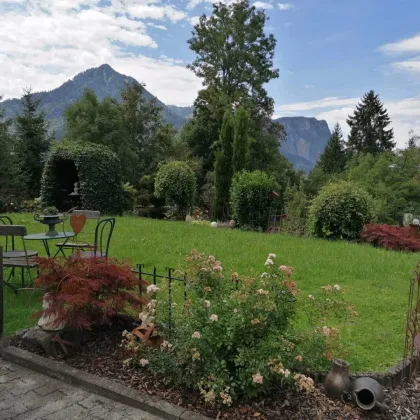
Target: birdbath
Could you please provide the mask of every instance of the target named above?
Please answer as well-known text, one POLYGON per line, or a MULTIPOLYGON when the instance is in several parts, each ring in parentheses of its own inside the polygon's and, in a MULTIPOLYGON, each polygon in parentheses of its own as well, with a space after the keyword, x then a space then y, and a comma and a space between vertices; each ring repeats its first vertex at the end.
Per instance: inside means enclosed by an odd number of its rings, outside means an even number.
POLYGON ((49 229, 46 235, 52 237, 57 236, 58 232, 55 230, 55 226, 61 222, 61 216, 58 211, 55 207, 48 207, 44 209, 42 214, 34 214, 34 220, 46 225, 48 225, 49 229))

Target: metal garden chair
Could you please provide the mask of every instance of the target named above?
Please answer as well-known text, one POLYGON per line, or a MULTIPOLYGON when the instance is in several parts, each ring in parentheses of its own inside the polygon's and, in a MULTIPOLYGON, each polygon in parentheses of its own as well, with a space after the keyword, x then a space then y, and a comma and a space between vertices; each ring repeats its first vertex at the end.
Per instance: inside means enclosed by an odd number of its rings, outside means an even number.
POLYGON ((109 218, 107 219, 102 219, 97 225, 95 231, 95 239, 93 245, 89 246, 90 250, 79 253, 82 258, 101 257, 108 258, 109 253, 109 249, 111 240, 115 226, 115 218, 109 218))
POLYGON ((19 289, 9 282, 12 277, 14 280, 14 270, 19 267, 22 271, 21 288, 25 288, 25 278, 24 274, 26 270, 30 280, 29 286, 32 286, 33 281, 31 269, 38 269, 38 264, 34 256, 29 256, 26 246, 24 238, 27 234, 27 230, 25 226, 13 225, 0 225, 0 237, 11 237, 14 244, 15 238, 21 238, 23 246, 23 251, 18 251, 23 253, 23 255, 19 254, 21 256, 5 258, 3 254, 3 268, 11 268, 11 272, 7 280, 4 284, 12 288, 16 294, 19 289))

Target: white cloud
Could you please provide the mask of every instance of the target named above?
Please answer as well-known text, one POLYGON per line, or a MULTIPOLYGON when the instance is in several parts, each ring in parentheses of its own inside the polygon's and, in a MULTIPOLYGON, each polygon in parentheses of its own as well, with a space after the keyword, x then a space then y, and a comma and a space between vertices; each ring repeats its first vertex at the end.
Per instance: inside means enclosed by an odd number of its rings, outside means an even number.
POLYGON ((256 1, 258 2, 253 3, 253 6, 257 8, 269 9, 273 9, 273 5, 269 3, 267 3, 260 1, 256 1))
POLYGON ((165 31, 167 30, 167 26, 151 23, 150 22, 146 24, 150 27, 152 27, 165 31))
MULTIPOLYGON (((180 105, 190 105, 194 100, 201 83, 179 60, 167 60, 147 58, 139 52, 134 53, 132 47, 157 48, 157 42, 146 32, 150 23, 145 19, 177 21, 190 19, 185 13, 169 5, 161 6, 150 4, 158 0, 111 0, 111 6, 100 7, 97 0, 26 0, 22 4, 5 10, 1 8, 0 40, 0 92, 5 98, 20 97, 23 87, 31 86, 34 91, 49 90, 54 89, 81 71, 107 63, 122 73, 132 76, 141 82, 145 82, 149 90, 164 102, 180 105)), ((160 29, 165 29, 162 25, 152 24, 160 29)))
POLYGON ((189 22, 194 26, 198 24, 200 19, 200 16, 193 16, 189 18, 189 22))
POLYGON ((379 47, 378 51, 388 54, 393 54, 416 53, 420 53, 420 34, 415 35, 415 36, 405 39, 399 41, 394 43, 389 43, 379 47))
POLYGON ((141 19, 149 19, 162 20, 167 19, 173 22, 177 22, 187 17, 187 14, 177 9, 171 5, 160 6, 152 5, 136 5, 128 7, 128 13, 133 17, 141 19))
MULTIPOLYGON (((342 127, 344 135, 347 137, 350 129, 346 122, 347 117, 353 114, 356 104, 360 102, 360 98, 324 98, 314 101, 283 105, 276 108, 276 116, 282 116, 301 115, 314 116, 318 119, 327 121, 330 129, 338 122, 342 127)), ((414 97, 391 101, 384 101, 384 106, 388 111, 391 121, 390 127, 394 128, 395 140, 398 148, 404 147, 408 139, 408 133, 411 129, 420 134, 420 97, 414 97)))
POLYGON ((285 11, 289 10, 294 7, 294 5, 290 3, 278 3, 277 5, 280 10, 285 11))

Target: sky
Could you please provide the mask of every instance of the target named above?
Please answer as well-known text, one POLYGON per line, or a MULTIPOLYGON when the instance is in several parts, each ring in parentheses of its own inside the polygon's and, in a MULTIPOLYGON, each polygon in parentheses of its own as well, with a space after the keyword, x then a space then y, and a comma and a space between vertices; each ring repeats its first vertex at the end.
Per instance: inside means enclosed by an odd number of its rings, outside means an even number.
MULTIPOLYGON (((281 0, 266 0, 253 2, 256 7, 265 9, 269 19, 265 33, 273 33, 277 41, 274 64, 280 71, 280 77, 265 86, 275 101, 275 116, 308 116, 326 120, 331 129, 338 121, 342 126, 344 133, 348 134, 347 118, 365 92, 374 89, 389 111, 398 147, 404 147, 410 130, 420 134, 420 0, 281 0)), ((116 70, 145 83, 148 90, 166 104, 187 106, 193 103, 202 82, 185 66, 195 58, 187 43, 194 25, 202 13, 211 14, 212 0, 0 0, 0 93, 4 99, 21 96, 22 88, 31 86, 34 91, 52 90, 82 71, 107 63, 116 70)))

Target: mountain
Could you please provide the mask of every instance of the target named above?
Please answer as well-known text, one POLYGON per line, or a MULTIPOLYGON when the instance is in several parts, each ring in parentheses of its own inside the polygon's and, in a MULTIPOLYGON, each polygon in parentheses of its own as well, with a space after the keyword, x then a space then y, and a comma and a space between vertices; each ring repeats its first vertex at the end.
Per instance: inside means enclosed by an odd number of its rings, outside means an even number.
POLYGON ((286 134, 286 141, 281 144, 281 152, 296 168, 308 171, 312 169, 315 165, 317 160, 324 150, 327 143, 331 135, 328 125, 325 120, 317 120, 316 118, 298 117, 282 117, 275 120, 284 126, 286 134))
MULTIPOLYGON (((72 103, 81 98, 85 89, 90 88, 96 93, 97 97, 101 100, 108 96, 120 101, 121 97, 120 92, 124 87, 126 82, 135 82, 134 78, 120 74, 107 64, 105 64, 97 68, 93 68, 79 74, 59 87, 51 91, 35 93, 34 97, 41 100, 40 108, 46 115, 51 124, 51 128, 55 131, 57 138, 61 138, 64 133, 64 127, 63 114, 65 109, 72 103)), ((182 127, 185 121, 183 114, 189 114, 191 111, 191 107, 176 107, 172 110, 156 98, 149 92, 145 88, 145 96, 149 98, 155 98, 158 105, 162 107, 162 111, 163 119, 178 128, 182 127)), ((10 99, 0 103, 1 107, 5 110, 5 114, 6 118, 13 118, 21 109, 21 99, 10 99)))
MULTIPOLYGON (((121 97, 120 93, 127 82, 136 82, 134 78, 119 73, 105 63, 99 67, 86 70, 52 91, 35 93, 33 97, 41 99, 40 108, 46 115, 57 138, 61 138, 64 133, 63 113, 70 104, 81 98, 86 87, 92 89, 101 101, 108 96, 120 101, 121 97)), ((287 136, 286 140, 281 147, 281 152, 297 168, 307 171, 313 168, 317 160, 324 149, 331 134, 326 121, 319 121, 314 118, 298 117, 283 117, 276 120, 284 125, 287 136)), ((163 119, 178 128, 182 127, 193 112, 193 107, 180 107, 173 105, 165 105, 145 89, 146 97, 155 99, 157 103, 162 109, 163 119)), ((0 102, 0 107, 4 109, 6 118, 14 118, 21 109, 21 99, 12 99, 0 102)))

